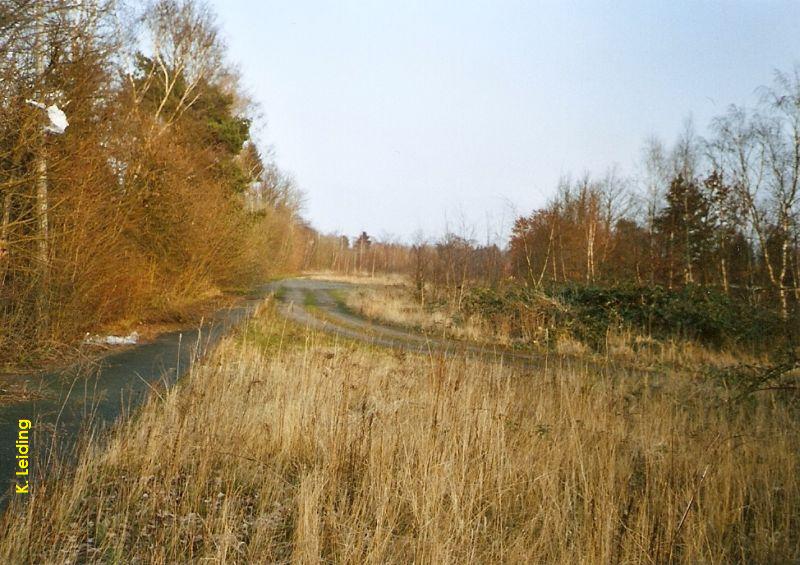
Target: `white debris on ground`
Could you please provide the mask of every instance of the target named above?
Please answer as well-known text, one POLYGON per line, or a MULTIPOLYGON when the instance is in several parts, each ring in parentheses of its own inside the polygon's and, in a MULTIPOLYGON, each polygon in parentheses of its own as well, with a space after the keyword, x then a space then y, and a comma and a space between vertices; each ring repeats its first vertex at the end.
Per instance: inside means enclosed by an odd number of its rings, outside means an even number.
POLYGON ((45 106, 45 104, 28 99, 25 102, 46 112, 50 123, 45 128, 46 132, 60 135, 65 133, 66 128, 70 125, 65 114, 57 105, 45 106))
POLYGON ((116 336, 112 335, 106 336, 91 336, 87 333, 83 343, 90 345, 133 345, 137 343, 139 338, 139 333, 135 331, 127 336, 116 336))

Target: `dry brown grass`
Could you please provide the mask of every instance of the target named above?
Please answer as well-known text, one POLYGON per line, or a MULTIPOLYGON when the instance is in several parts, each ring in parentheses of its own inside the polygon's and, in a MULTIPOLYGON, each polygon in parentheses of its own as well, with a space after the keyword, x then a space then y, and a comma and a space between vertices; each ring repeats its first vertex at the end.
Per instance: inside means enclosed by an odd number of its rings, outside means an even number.
POLYGON ((650 366, 654 364, 673 367, 677 370, 695 370, 699 368, 713 368, 720 369, 741 363, 754 364, 766 364, 768 356, 764 353, 757 355, 751 352, 739 351, 735 353, 729 349, 714 349, 690 340, 675 338, 658 340, 630 331, 609 332, 606 341, 608 357, 621 362, 625 362, 639 366, 650 366))
POLYGON ((377 273, 373 274, 365 273, 344 274, 333 271, 326 270, 322 271, 307 271, 303 273, 304 277, 316 280, 320 280, 342 282, 363 285, 392 286, 406 284, 408 279, 404 275, 392 273, 377 273))
MULTIPOLYGON (((491 324, 477 316, 466 316, 446 301, 424 307, 415 301, 407 278, 383 279, 378 279, 367 286, 363 285, 352 291, 344 293, 342 298, 347 307, 360 315, 380 322, 442 335, 450 338, 494 344, 506 347, 522 347, 543 353, 548 347, 542 342, 511 336, 510 325, 501 323, 491 324)), ((609 332, 606 338, 606 347, 602 357, 637 366, 641 368, 655 365, 670 366, 677 370, 695 370, 702 366, 720 368, 743 362, 753 364, 766 362, 764 358, 742 353, 711 348, 689 340, 676 338, 657 340, 629 330, 609 332)), ((550 328, 547 332, 551 340, 550 349, 561 355, 590 355, 592 349, 560 328, 550 328)), ((358 279, 343 277, 346 282, 359 282, 358 279)), ((545 328, 540 328, 540 333, 545 333, 545 328)))
POLYGON ((418 357, 329 340, 285 323, 265 308, 240 339, 229 339, 163 400, 156 398, 105 443, 90 447, 69 481, 40 485, 27 506, 12 506, 0 531, 0 561, 41 563, 91 561, 156 563, 193 562, 489 563, 499 562, 536 563, 785 562, 800 558, 800 445, 797 410, 776 392, 762 392, 744 404, 726 405, 724 392, 711 383, 675 377, 653 382, 599 373, 579 363, 555 362, 546 370, 531 372, 463 358, 418 357))
POLYGON ((456 309, 447 304, 441 304, 436 307, 424 307, 413 299, 405 277, 385 282, 379 281, 344 294, 344 303, 352 310, 365 317, 395 325, 443 335, 450 338, 510 345, 513 340, 500 328, 491 328, 474 317, 459 319, 456 309))

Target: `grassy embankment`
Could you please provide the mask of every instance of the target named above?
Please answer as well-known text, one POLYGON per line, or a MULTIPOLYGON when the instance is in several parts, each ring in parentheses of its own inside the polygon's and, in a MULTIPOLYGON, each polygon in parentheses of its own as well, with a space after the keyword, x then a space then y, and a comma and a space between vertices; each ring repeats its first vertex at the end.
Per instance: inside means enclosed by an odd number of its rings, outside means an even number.
POLYGON ((730 403, 731 393, 713 381, 675 374, 650 382, 599 371, 579 362, 555 362, 534 374, 475 360, 408 355, 320 336, 281 319, 268 304, 239 336, 227 340, 176 388, 151 401, 103 445, 89 446, 70 481, 40 485, 27 505, 11 506, 0 531, 0 561, 65 562, 88 560, 160 563, 207 559, 233 562, 491 562, 785 562, 800 557, 800 416, 781 391, 764 391, 730 403))

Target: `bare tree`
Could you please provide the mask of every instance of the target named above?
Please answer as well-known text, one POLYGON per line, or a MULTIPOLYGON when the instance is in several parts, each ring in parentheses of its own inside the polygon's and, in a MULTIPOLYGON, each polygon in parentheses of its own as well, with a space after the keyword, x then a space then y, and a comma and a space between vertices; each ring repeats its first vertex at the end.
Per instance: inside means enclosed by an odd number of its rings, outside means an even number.
MULTIPOLYGON (((778 142, 772 138, 776 135, 775 125, 770 123, 770 119, 758 115, 750 116, 745 109, 731 105, 726 114, 715 119, 711 125, 716 136, 708 143, 709 154, 716 169, 720 171, 734 189, 735 195, 745 213, 745 221, 749 224, 748 229, 755 235, 769 282, 779 295, 781 316, 785 318, 788 314, 788 307, 781 269, 773 256, 768 240, 771 221, 767 192, 774 192, 775 186, 770 186, 769 175, 770 160, 777 158, 777 154, 770 158, 769 151, 778 149, 773 145, 778 142)), ((788 212, 787 202, 778 195, 779 207, 788 212)))
POLYGON ((206 4, 197 0, 159 0, 149 6, 142 19, 153 55, 148 61, 140 59, 143 64, 143 76, 135 77, 133 68, 129 69, 128 78, 137 105, 142 103, 145 97, 152 96, 152 131, 159 137, 196 102, 202 93, 201 85, 205 82, 212 82, 222 71, 222 46, 214 14, 206 4))
POLYGON ((656 247, 655 226, 656 217, 663 206, 665 195, 670 182, 669 159, 662 141, 655 137, 650 137, 645 142, 642 159, 642 167, 644 171, 641 181, 643 185, 643 195, 645 214, 644 220, 648 233, 649 273, 650 283, 655 282, 658 251, 656 247))

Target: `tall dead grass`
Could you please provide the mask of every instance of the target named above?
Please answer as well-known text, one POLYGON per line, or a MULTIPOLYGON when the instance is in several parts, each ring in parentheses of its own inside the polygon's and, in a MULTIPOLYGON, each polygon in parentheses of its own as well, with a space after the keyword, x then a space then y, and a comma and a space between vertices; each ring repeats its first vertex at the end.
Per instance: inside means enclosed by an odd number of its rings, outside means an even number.
POLYGON ((195 367, 179 388, 151 401, 103 444, 91 444, 68 482, 40 483, 27 505, 13 504, 0 527, 0 554, 2 562, 221 562, 464 563, 468 562, 659 563, 787 562, 800 557, 800 444, 797 409, 777 392, 763 392, 742 404, 727 405, 724 392, 709 382, 669 377, 656 382, 597 372, 578 362, 556 361, 548 369, 530 372, 462 357, 422 357, 333 341, 278 320, 267 307, 239 338, 226 340, 211 359, 195 367))
MULTIPOLYGON (((346 306, 360 315, 384 323, 443 335, 449 338, 494 344, 506 347, 522 347, 541 352, 551 349, 560 355, 590 355, 591 347, 572 336, 562 327, 541 327, 542 321, 526 321, 526 336, 513 335, 512 324, 501 320, 491 323, 477 315, 466 315, 453 304, 446 301, 424 305, 415 300, 407 278, 377 280, 368 286, 361 286, 344 294, 343 299, 346 306)), ((765 359, 749 353, 711 348, 690 340, 676 337, 658 340, 629 329, 609 331, 606 336, 604 358, 641 367, 657 365, 692 371, 700 367, 722 368, 740 362, 763 363, 765 359)), ((342 277, 343 282, 358 282, 358 279, 342 277)))
POLYGON ((387 282, 379 281, 368 287, 363 286, 345 294, 344 301, 349 308, 365 317, 395 325, 441 334, 451 338, 499 343, 505 345, 511 345, 512 338, 500 328, 492 328, 475 317, 462 317, 453 306, 446 303, 425 307, 413 299, 406 278, 398 278, 387 282))

